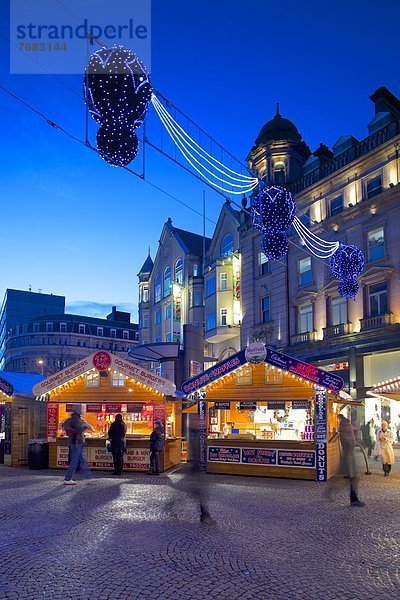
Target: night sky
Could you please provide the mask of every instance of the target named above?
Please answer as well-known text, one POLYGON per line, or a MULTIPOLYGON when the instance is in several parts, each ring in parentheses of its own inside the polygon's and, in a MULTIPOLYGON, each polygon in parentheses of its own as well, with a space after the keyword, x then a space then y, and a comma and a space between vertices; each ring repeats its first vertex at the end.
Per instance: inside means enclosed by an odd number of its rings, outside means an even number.
MULTIPOLYGON (((342 0, 332 2, 288 0, 284 3, 261 0, 153 0, 152 39, 152 84, 237 157, 244 160, 263 124, 274 116, 278 100, 281 114, 294 122, 313 152, 322 141, 331 147, 340 136, 350 134, 362 140, 374 110, 368 95, 383 84, 400 97, 398 34, 400 6, 397 0, 376 1, 342 0)), ((202 218, 138 178, 104 163, 97 155, 51 128, 41 119, 0 91, 1 137, 1 239, 0 302, 7 288, 26 289, 66 295, 68 311, 105 317, 112 305, 131 311, 136 320, 137 276, 150 245, 153 259, 163 224, 170 216, 177 227, 202 233, 202 218)), ((81 76, 32 76, 10 75, 8 41, 1 37, 1 83, 80 138, 84 137, 85 110, 81 76)), ((201 212, 203 185, 154 151, 148 151, 147 180, 201 212)), ((207 187, 207 215, 216 221, 223 199, 207 187)), ((8 14, 2 1, 1 33, 8 38, 8 14)), ((208 222, 207 234, 212 235, 213 224, 208 222)))

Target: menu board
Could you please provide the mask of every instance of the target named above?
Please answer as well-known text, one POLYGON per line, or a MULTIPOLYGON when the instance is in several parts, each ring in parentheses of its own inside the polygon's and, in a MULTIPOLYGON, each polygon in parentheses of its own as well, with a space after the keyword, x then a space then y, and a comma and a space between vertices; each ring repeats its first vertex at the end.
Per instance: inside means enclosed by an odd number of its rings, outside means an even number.
POLYGON ((214 408, 217 410, 230 410, 230 401, 218 401, 214 403, 214 408))
POLYGON ((106 412, 111 413, 121 413, 121 410, 122 406, 119 402, 119 404, 114 404, 108 403, 104 406, 106 406, 106 412))
POLYGON ((283 450, 278 450, 278 466, 290 467, 315 468, 315 451, 283 450))
POLYGON ((236 463, 241 463, 240 448, 228 447, 208 447, 208 461, 211 462, 236 463))
POLYGON ((307 410, 310 408, 309 401, 307 400, 292 400, 292 410, 300 409, 307 410))
MULTIPOLYGON (((128 448, 127 452, 124 456, 124 468, 139 471, 145 471, 149 470, 150 460, 150 450, 145 448, 128 448)), ((113 469, 113 461, 111 453, 107 452, 106 448, 101 446, 95 447, 89 447, 85 447, 85 451, 88 465, 91 468, 113 469)), ((57 467, 67 467, 69 450, 68 446, 57 446, 57 467)))
POLYGON ((94 404, 87 404, 86 407, 86 412, 89 413, 97 413, 102 412, 102 404, 100 403, 96 403, 94 404))
POLYGON ((148 471, 150 467, 150 450, 145 448, 128 448, 127 454, 124 457, 124 468, 140 471, 148 471))
POLYGON ((47 440, 50 442, 55 442, 57 437, 59 414, 59 408, 58 404, 54 403, 49 403, 47 407, 47 440))
POLYGON ((143 403, 128 403, 127 406, 127 412, 130 413, 141 413, 143 410, 143 403))
POLYGON ((166 419, 166 407, 165 403, 160 405, 154 405, 153 408, 153 423, 156 421, 161 421, 164 427, 165 427, 166 419))
POLYGON ((242 449, 242 463, 250 464, 275 465, 276 463, 276 450, 272 449, 267 449, 261 448, 253 449, 242 449))
POLYGON ((286 407, 285 402, 285 401, 269 401, 267 402, 268 410, 285 410, 286 407))
POLYGON ((255 411, 257 408, 257 404, 256 402, 248 401, 241 401, 239 404, 239 409, 242 410, 248 410, 255 411))

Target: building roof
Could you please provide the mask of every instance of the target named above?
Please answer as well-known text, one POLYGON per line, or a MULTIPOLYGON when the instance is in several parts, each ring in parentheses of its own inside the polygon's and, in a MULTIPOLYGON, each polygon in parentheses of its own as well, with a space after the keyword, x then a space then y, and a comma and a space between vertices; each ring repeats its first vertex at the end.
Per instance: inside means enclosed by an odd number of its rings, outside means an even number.
POLYGON ((152 271, 154 264, 150 254, 149 254, 146 259, 138 274, 138 276, 144 274, 150 274, 152 271))
POLYGON ((33 396, 33 386, 46 378, 42 375, 34 374, 21 373, 6 371, 0 371, 0 378, 3 379, 13 386, 14 390, 14 394, 31 395, 33 396))
POLYGON ((90 317, 81 315, 69 314, 56 314, 48 315, 48 314, 36 317, 26 322, 28 323, 32 323, 40 321, 50 321, 73 322, 84 324, 89 324, 124 329, 131 329, 135 330, 138 329, 138 324, 129 322, 109 320, 105 318, 90 317))
POLYGON ((261 129, 255 143, 257 146, 263 144, 273 141, 286 140, 301 142, 302 137, 293 122, 288 119, 282 117, 277 109, 277 112, 273 119, 269 120, 261 129))
MULTIPOLYGON (((187 231, 177 228, 173 227, 174 232, 180 239, 186 247, 189 253, 198 256, 203 256, 203 236, 187 231)), ((207 253, 207 251, 211 242, 211 238, 205 237, 205 249, 207 253)))

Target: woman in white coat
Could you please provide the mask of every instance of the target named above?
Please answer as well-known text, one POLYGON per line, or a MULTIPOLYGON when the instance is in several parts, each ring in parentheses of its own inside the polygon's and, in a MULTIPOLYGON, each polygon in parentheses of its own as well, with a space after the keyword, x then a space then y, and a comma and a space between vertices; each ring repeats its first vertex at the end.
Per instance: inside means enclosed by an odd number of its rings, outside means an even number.
POLYGON ((381 427, 377 435, 377 450, 381 460, 384 472, 384 476, 388 476, 391 470, 391 466, 395 463, 395 459, 394 455, 393 444, 394 442, 392 433, 389 427, 387 422, 383 420, 381 424, 381 427))

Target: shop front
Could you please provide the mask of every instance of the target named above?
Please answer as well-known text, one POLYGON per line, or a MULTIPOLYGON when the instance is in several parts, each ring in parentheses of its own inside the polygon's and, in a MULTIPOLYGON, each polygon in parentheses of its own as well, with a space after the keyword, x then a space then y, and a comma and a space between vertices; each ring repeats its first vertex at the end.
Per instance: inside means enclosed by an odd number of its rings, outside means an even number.
POLYGON ((108 430, 117 413, 121 413, 127 426, 127 449, 124 459, 124 469, 128 471, 145 471, 149 469, 150 446, 149 440, 155 421, 160 420, 163 424, 165 432, 165 445, 161 462, 162 470, 167 470, 179 463, 181 456, 181 402, 175 395, 176 390, 173 383, 134 364, 103 351, 99 351, 52 376, 35 386, 34 391, 37 396, 47 400, 47 437, 49 444, 49 468, 66 468, 68 464, 68 440, 62 428, 62 424, 70 415, 75 406, 79 405, 83 417, 93 428, 95 432, 88 432, 85 437, 86 453, 90 468, 101 470, 113 469, 112 456, 106 448, 108 430))
POLYGON ((382 420, 386 420, 391 428, 393 439, 396 444, 400 444, 400 375, 398 375, 374 384, 371 390, 367 392, 369 398, 368 405, 370 409, 369 413, 366 417, 367 422, 372 419, 376 428, 380 426, 382 420))
POLYGON ((13 467, 28 465, 28 446, 29 440, 43 438, 46 431, 46 408, 44 404, 36 402, 33 390, 34 385, 45 378, 40 375, 1 371, 0 380, 0 464, 13 467))
POLYGON ((241 351, 184 383, 182 389, 188 400, 196 401, 199 407, 200 427, 204 429, 203 461, 207 472, 294 478, 325 481, 337 472, 340 459, 339 444, 337 432, 339 413, 344 403, 352 401, 342 390, 344 383, 335 373, 331 373, 283 354, 260 343, 253 343, 245 350, 241 351))

